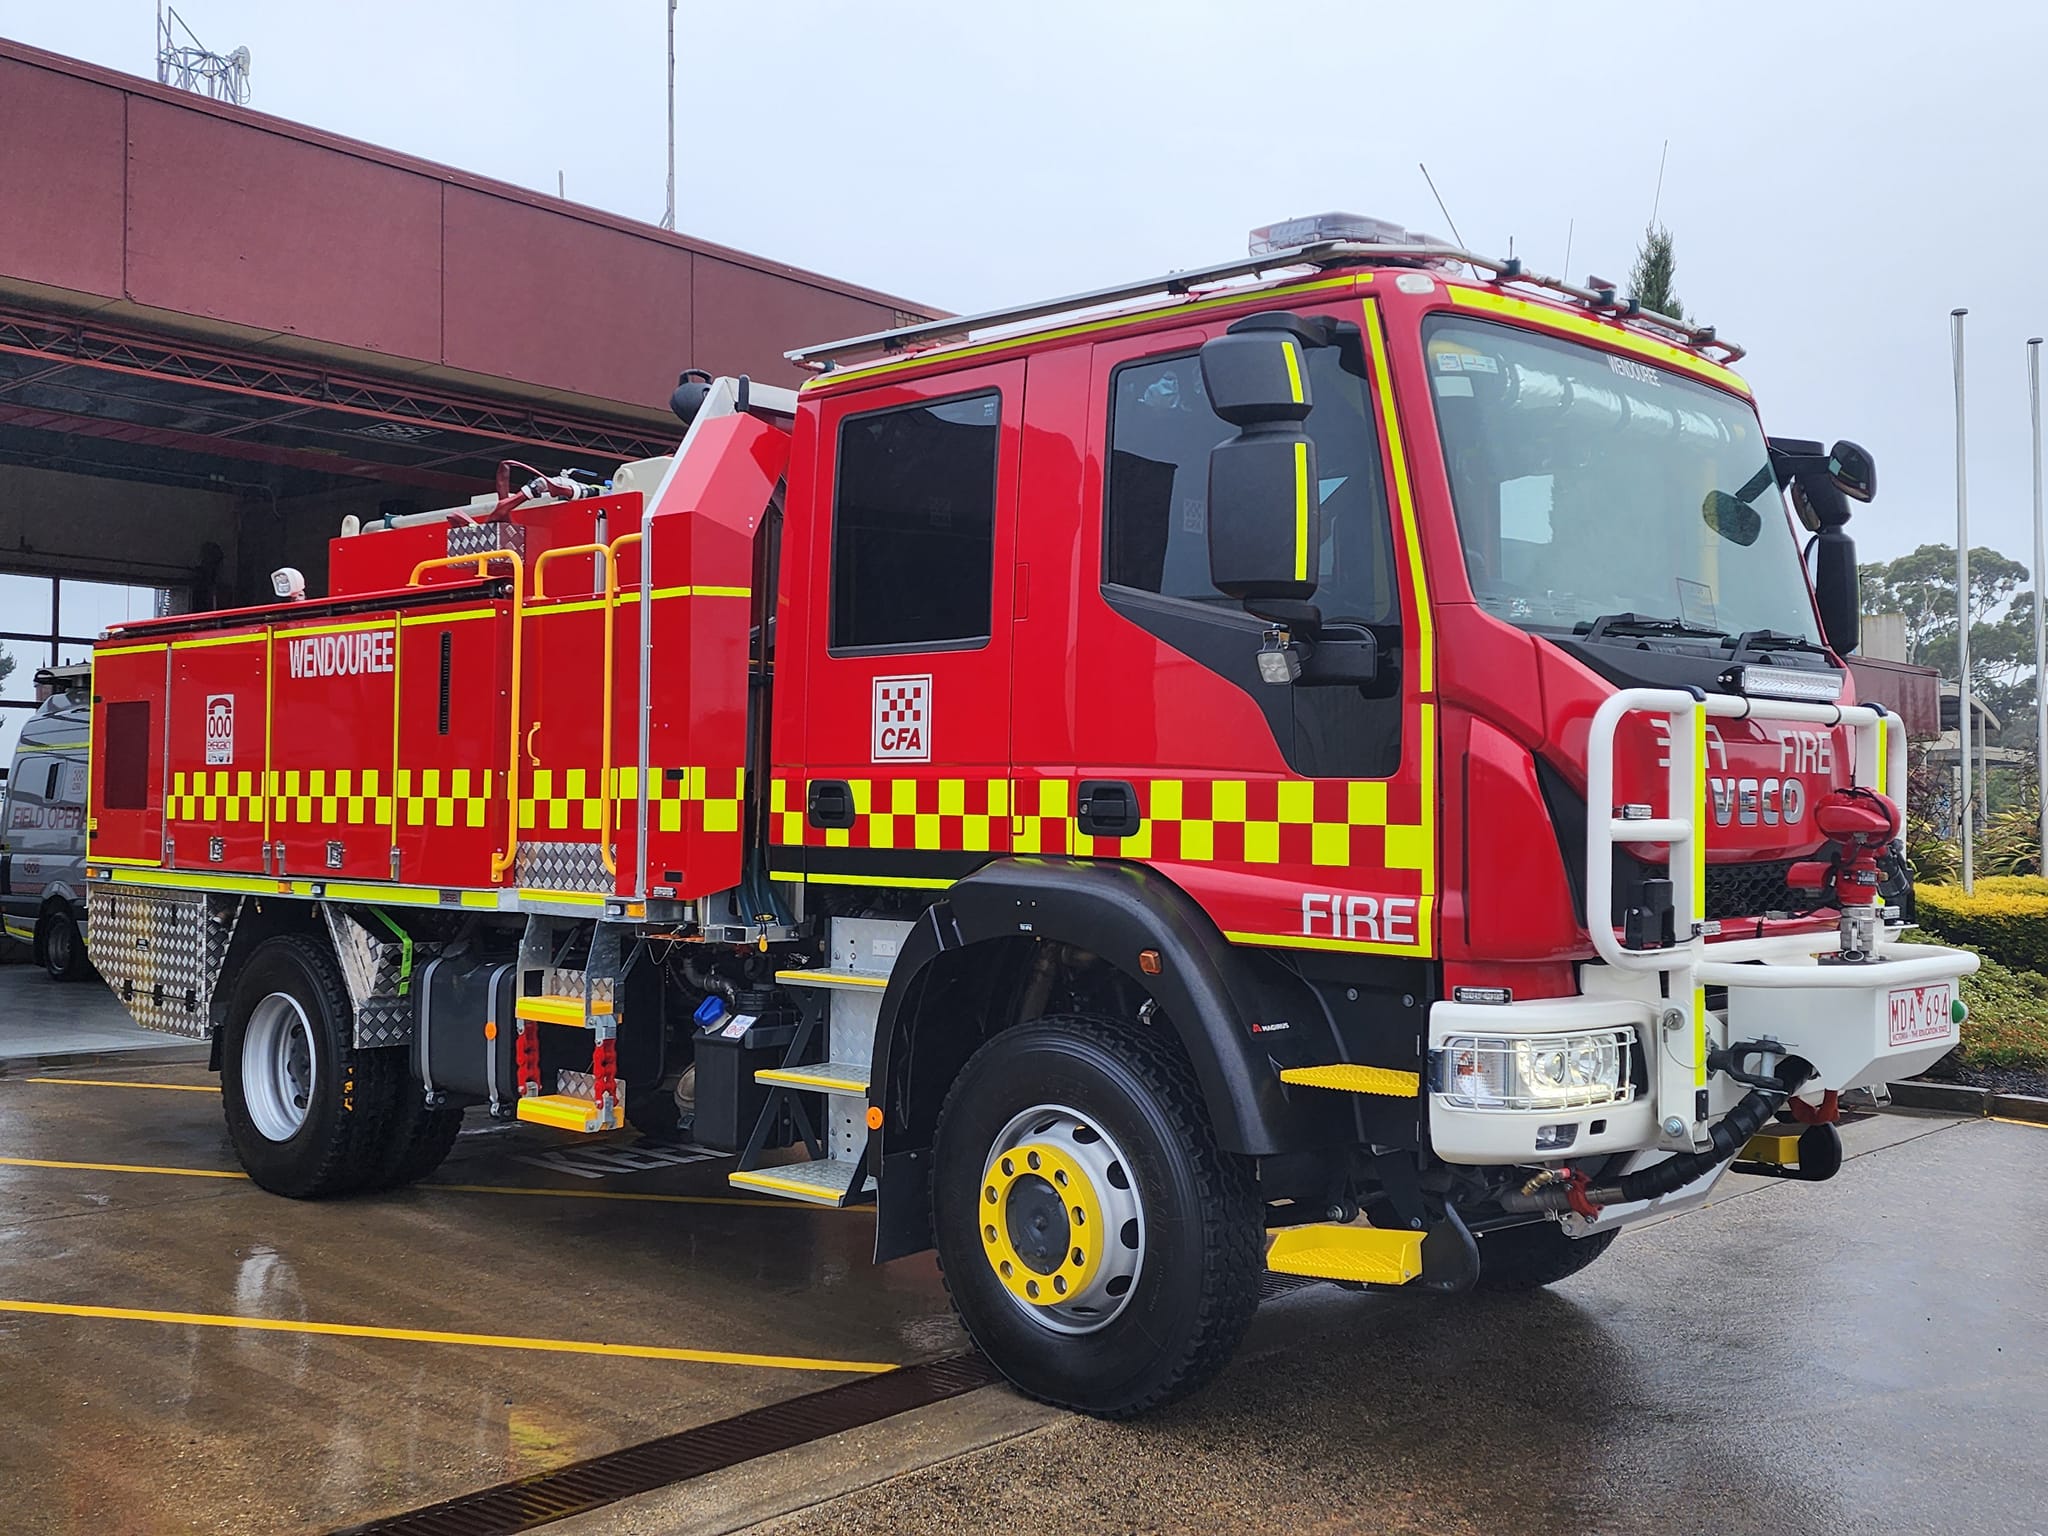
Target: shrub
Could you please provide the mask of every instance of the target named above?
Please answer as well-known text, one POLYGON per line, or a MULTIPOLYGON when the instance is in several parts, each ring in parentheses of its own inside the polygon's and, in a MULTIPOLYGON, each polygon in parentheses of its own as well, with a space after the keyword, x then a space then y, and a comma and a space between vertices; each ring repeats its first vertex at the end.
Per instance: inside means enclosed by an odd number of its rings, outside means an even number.
MULTIPOLYGON (((2013 970, 1986 956, 1978 973, 1962 979, 1961 995, 1968 1008, 1957 1051, 1949 1058, 1959 1065, 1976 1069, 2013 1069, 2048 1070, 2048 977, 2034 972, 2013 970)), ((1921 935, 1908 932, 1908 942, 1930 942, 1921 935)))
POLYGON ((2048 972, 2048 881, 2036 876, 2002 876, 1979 880, 1974 893, 1966 896, 1960 886, 1923 884, 1915 886, 1917 920, 1924 928, 1948 941, 1973 948, 2016 970, 2048 972))
POLYGON ((1931 821, 1918 815, 1909 819, 1906 829, 1906 856, 1915 880, 1929 882, 1952 882, 1960 878, 1961 870, 1960 850, 1957 844, 1936 832, 1931 821))

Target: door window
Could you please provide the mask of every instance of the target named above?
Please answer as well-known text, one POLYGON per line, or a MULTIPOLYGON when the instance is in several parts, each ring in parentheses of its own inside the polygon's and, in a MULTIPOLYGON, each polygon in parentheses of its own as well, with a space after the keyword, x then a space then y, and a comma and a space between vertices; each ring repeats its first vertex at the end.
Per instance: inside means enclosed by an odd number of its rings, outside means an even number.
POLYGON ((957 648, 984 643, 990 635, 1000 398, 991 392, 852 416, 840 424, 832 542, 830 645, 833 652, 957 648))
MULTIPOLYGON (((1206 497, 1209 451, 1234 433, 1209 407, 1195 354, 1135 361, 1116 370, 1112 387, 1110 463, 1106 490, 1107 580, 1113 584, 1241 611, 1241 607, 1209 582, 1206 497)), ((1379 445, 1364 378, 1348 369, 1338 346, 1313 348, 1308 355, 1314 405, 1305 425, 1316 444, 1323 531, 1316 602, 1327 620, 1379 625, 1398 624, 1399 610, 1379 445)))

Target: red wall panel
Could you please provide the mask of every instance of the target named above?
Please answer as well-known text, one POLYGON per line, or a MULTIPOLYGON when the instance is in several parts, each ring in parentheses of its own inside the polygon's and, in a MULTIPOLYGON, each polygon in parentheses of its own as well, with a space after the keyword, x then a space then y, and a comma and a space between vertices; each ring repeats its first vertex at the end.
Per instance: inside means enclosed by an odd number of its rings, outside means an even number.
POLYGON ((885 329, 894 322, 895 310, 703 254, 695 262, 694 350, 687 363, 715 373, 742 373, 771 384, 792 386, 806 377, 782 356, 787 350, 885 329))
POLYGON ((691 353, 691 251, 467 188, 451 186, 446 190, 444 360, 449 366, 657 408, 665 403, 691 353))
POLYGON ((429 362, 440 352, 440 183, 367 159, 136 95, 130 102, 127 273, 129 297, 143 304, 429 362))
POLYGON ((116 89, 0 58, 0 274, 115 299, 122 296, 123 120, 125 97, 116 89))

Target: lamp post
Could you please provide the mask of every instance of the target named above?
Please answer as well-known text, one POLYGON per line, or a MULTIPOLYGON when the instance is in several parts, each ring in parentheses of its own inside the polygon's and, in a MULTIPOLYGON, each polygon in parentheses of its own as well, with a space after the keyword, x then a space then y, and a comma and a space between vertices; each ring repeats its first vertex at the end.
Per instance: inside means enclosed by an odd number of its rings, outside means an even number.
POLYGON ((2041 427, 2040 352, 2044 338, 2037 336, 2027 340, 2032 440, 2034 562, 2033 566, 2036 710, 2036 773, 2039 825, 2040 859, 2036 870, 2048 877, 2048 796, 2040 793, 2043 772, 2048 770, 2048 700, 2043 700, 2044 687, 2048 687, 2048 619, 2044 619, 2043 581, 2048 579, 2048 530, 2043 521, 2043 468, 2041 427))
POLYGON ((668 0, 668 47, 667 68, 668 76, 667 119, 668 131, 666 209, 660 224, 661 229, 673 231, 675 226, 675 23, 677 0, 668 0))
POLYGON ((1973 829, 1973 782, 1971 760, 1971 692, 1969 674, 1970 596, 1965 454, 1964 322, 1968 309, 1959 307, 1951 311, 1955 403, 1958 629, 1959 739, 1963 884, 1966 895, 1974 892, 1973 829))

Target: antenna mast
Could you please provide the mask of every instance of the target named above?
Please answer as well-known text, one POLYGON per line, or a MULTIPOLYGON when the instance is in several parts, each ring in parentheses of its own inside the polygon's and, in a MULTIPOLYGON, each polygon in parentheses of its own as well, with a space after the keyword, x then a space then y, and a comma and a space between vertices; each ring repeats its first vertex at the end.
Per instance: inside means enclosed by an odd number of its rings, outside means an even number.
POLYGON ((157 66, 159 83, 244 107, 250 100, 250 56, 248 48, 241 46, 224 56, 205 49, 179 14, 159 1, 157 16, 157 66))

